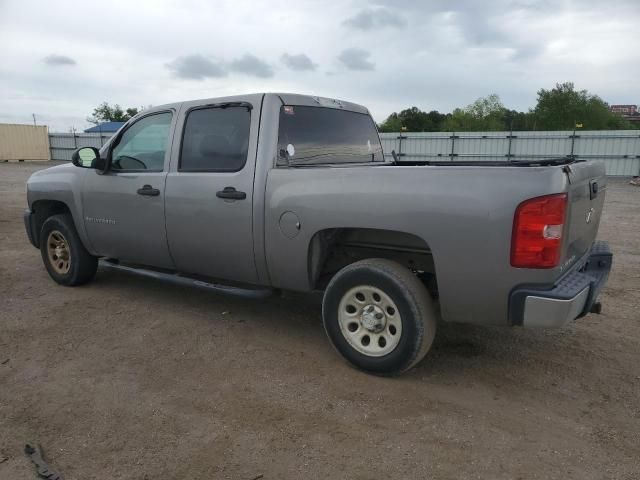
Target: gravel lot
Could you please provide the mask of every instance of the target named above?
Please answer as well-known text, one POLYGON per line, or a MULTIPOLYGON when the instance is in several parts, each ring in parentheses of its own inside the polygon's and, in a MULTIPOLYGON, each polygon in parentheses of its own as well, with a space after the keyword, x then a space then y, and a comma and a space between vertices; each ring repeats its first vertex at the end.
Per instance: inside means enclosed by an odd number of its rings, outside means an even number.
POLYGON ((174 286, 117 272, 100 271, 94 283, 76 289, 57 286, 47 275, 38 252, 27 242, 21 215, 26 204, 25 182, 31 173, 49 164, 0 164, 0 479, 36 479, 35 471, 22 452, 25 443, 40 443, 51 463, 68 479, 206 479, 350 478, 509 479, 640 479, 640 190, 621 179, 610 179, 600 238, 610 242, 615 256, 613 273, 602 296, 603 315, 590 315, 567 329, 548 331, 442 325, 431 353, 419 366, 401 378, 387 379, 366 375, 347 366, 331 348, 322 329, 319 297, 289 294, 264 301, 247 301, 174 286))

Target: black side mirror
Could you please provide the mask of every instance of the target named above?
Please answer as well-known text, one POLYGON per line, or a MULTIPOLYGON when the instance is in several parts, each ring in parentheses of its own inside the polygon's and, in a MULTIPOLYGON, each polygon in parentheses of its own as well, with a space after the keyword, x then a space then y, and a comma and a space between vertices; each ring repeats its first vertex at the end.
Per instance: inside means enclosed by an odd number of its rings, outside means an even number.
POLYGON ((83 168, 92 168, 97 170, 103 174, 106 166, 106 160, 100 157, 99 150, 94 147, 82 147, 75 151, 72 156, 72 162, 75 166, 83 168))

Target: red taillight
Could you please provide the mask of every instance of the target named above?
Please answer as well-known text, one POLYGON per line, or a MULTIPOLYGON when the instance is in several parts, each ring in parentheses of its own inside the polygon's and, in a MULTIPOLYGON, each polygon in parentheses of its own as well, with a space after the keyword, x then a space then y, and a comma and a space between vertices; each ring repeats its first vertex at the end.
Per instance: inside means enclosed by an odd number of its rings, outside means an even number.
POLYGON ((517 207, 514 218, 511 251, 511 266, 521 268, 551 268, 557 266, 560 260, 561 247, 567 200, 567 193, 539 197, 524 201, 517 207))

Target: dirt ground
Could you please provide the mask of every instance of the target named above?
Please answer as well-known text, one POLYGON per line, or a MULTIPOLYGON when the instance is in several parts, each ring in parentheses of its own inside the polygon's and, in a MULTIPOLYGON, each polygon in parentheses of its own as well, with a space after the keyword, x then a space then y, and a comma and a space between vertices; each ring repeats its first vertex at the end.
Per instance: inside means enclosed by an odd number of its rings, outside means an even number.
POLYGON ((611 178, 599 237, 610 242, 615 256, 613 272, 602 296, 603 315, 590 315, 567 329, 548 331, 443 325, 427 358, 408 374, 396 379, 377 378, 347 367, 329 345, 322 328, 319 297, 290 294, 261 301, 247 301, 174 286, 113 271, 100 271, 94 283, 78 288, 59 287, 47 276, 38 252, 27 241, 22 222, 27 177, 48 164, 0 164, 0 479, 36 479, 35 471, 23 453, 24 443, 41 443, 49 462, 68 479, 247 479, 338 479, 640 479, 640 189, 611 178))

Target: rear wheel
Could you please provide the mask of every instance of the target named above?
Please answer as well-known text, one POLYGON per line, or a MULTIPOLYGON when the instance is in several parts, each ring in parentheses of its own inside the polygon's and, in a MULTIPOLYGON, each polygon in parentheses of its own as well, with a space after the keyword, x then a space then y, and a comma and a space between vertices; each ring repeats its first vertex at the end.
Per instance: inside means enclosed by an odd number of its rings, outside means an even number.
POLYGON ((42 258, 46 268, 52 279, 62 285, 73 286, 86 283, 94 277, 97 270, 98 260, 86 250, 77 233, 71 215, 67 214, 60 214, 49 217, 43 224, 40 235, 40 246, 42 258))
POLYGON ((425 287, 411 271, 396 262, 384 259, 368 259, 349 265, 337 273, 328 285, 323 302, 323 318, 325 329, 334 347, 351 363, 357 367, 373 373, 390 375, 399 374, 411 368, 425 356, 433 341, 436 329, 436 315, 432 301, 425 287))

